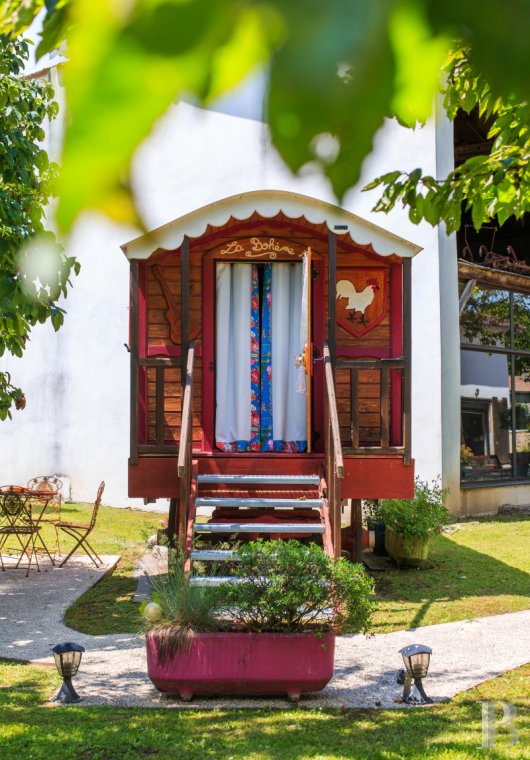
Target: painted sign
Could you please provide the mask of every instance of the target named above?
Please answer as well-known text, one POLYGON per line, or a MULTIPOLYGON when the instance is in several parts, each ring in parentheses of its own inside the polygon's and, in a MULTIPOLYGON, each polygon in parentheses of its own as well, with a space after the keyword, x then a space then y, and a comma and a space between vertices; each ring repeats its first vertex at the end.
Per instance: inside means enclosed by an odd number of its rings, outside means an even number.
POLYGON ((388 269, 384 268, 338 268, 337 273, 336 298, 337 302, 336 311, 337 323, 355 337, 362 337, 376 327, 384 318, 387 312, 388 269))
POLYGON ((225 256, 243 255, 247 258, 267 258, 273 260, 279 257, 283 258, 287 257, 302 258, 305 251, 305 247, 284 240, 273 237, 264 238, 258 237, 252 237, 248 239, 241 239, 233 240, 223 246, 219 251, 220 255, 225 256))

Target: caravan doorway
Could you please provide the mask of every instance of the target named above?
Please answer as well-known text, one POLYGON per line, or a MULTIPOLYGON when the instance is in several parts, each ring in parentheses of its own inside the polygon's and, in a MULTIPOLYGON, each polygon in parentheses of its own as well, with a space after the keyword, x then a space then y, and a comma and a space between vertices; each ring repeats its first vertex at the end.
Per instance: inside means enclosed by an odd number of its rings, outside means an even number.
POLYGON ((310 376, 297 360, 310 341, 309 330, 310 316, 308 262, 272 262, 264 263, 216 262, 215 277, 216 285, 215 372, 215 447, 225 452, 298 453, 307 451, 310 426, 310 376))

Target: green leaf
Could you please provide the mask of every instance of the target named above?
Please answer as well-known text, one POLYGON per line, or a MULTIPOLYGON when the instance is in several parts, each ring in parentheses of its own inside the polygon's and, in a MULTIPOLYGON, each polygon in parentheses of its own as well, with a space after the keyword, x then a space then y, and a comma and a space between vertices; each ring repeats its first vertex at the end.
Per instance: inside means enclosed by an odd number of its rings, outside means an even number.
POLYGON ((154 121, 181 95, 193 93, 204 101, 223 92, 248 73, 268 56, 279 28, 271 23, 271 10, 257 6, 248 7, 234 0, 168 0, 164 2, 137 1, 132 15, 123 17, 113 12, 114 3, 109 0, 77 0, 72 9, 72 28, 68 43, 69 61, 64 68, 64 78, 69 97, 70 118, 66 134, 58 216, 60 227, 68 228, 82 208, 100 208, 115 219, 135 221, 135 211, 124 179, 133 150, 148 133, 154 121), (245 45, 235 73, 230 70, 238 46, 247 34, 252 46, 245 45))
MULTIPOLYGON (((37 15, 42 9, 44 4, 43 0, 25 0, 21 3, 16 0, 4 0, 0 9, 0 33, 10 35, 17 36, 26 30, 32 23, 37 15)), ((18 68, 14 72, 16 73, 20 72, 18 68)))
POLYGON ((293 171, 299 171, 305 164, 316 163, 331 181, 334 192, 339 198, 358 180, 361 163, 371 148, 374 135, 388 112, 394 75, 393 62, 388 35, 389 2, 367 3, 362 0, 343 0, 330 4, 294 0, 279 4, 285 15, 289 34, 282 48, 272 59, 267 111, 274 143, 293 171), (338 147, 334 160, 330 162, 319 157, 315 147, 321 135, 332 135, 338 147))
POLYGON ((473 199, 473 203, 471 205, 471 212, 472 220, 475 230, 478 232, 485 220, 486 209, 484 201, 482 197, 479 195, 473 199))
POLYGON ((433 111, 435 93, 440 82, 442 64, 448 53, 451 41, 448 35, 433 36, 425 12, 425 3, 415 0, 406 0, 396 4, 389 21, 389 31, 396 62, 396 83, 392 101, 392 109, 401 123, 412 128, 418 121, 424 124, 433 111))
POLYGON ((36 53, 38 59, 56 49, 59 49, 64 39, 68 27, 70 4, 69 0, 59 0, 56 2, 50 3, 46 3, 48 11, 44 19, 41 42, 38 45, 36 53))

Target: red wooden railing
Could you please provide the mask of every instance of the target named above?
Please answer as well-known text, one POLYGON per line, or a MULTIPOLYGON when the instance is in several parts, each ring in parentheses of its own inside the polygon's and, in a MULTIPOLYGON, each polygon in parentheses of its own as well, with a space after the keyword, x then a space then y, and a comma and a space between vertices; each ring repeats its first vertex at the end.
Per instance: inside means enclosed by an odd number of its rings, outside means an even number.
POLYGON ((193 378, 195 345, 192 341, 189 346, 187 355, 181 419, 181 434, 178 454, 177 471, 180 484, 180 493, 178 517, 178 534, 184 548, 192 491, 192 450, 193 434, 192 430, 193 416, 193 378))
POLYGON ((330 517, 334 555, 339 558, 341 551, 341 493, 340 482, 344 476, 344 465, 336 400, 335 387, 330 352, 326 342, 323 351, 325 374, 325 462, 328 506, 330 517))
POLYGON ((391 359, 353 359, 339 358, 336 363, 337 369, 346 369, 350 371, 350 423, 351 445, 348 449, 348 453, 364 455, 371 455, 400 454, 403 458, 405 464, 410 464, 410 430, 411 426, 410 391, 410 374, 409 363, 405 357, 391 359), (374 370, 380 372, 380 431, 379 440, 370 446, 361 446, 359 442, 359 373, 364 370, 374 370), (391 411, 390 407, 391 391, 391 372, 394 376, 394 381, 400 383, 401 393, 401 430, 394 432, 400 441, 400 445, 391 445, 391 411))

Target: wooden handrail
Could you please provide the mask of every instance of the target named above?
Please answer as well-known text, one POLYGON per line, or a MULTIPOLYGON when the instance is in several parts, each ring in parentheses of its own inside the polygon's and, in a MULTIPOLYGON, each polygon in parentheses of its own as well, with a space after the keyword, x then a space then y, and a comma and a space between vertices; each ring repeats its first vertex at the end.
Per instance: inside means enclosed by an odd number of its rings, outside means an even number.
POLYGON ((331 426, 332 439, 334 458, 334 470, 337 477, 342 480, 344 473, 344 466, 338 414, 336 401, 335 386, 331 362, 330 351, 326 342, 323 349, 324 367, 325 367, 326 393, 328 410, 331 426))
POLYGON ((191 460, 192 438, 192 419, 193 415, 192 402, 192 393, 195 344, 191 343, 189 347, 187 355, 185 384, 182 404, 181 425, 181 434, 178 458, 177 472, 179 478, 185 478, 188 461, 191 460))
POLYGON ((334 376, 329 346, 325 342, 323 350, 326 392, 325 397, 325 449, 327 496, 328 507, 331 526, 332 546, 334 557, 340 557, 341 553, 341 496, 340 481, 344 475, 344 465, 336 400, 334 376))

